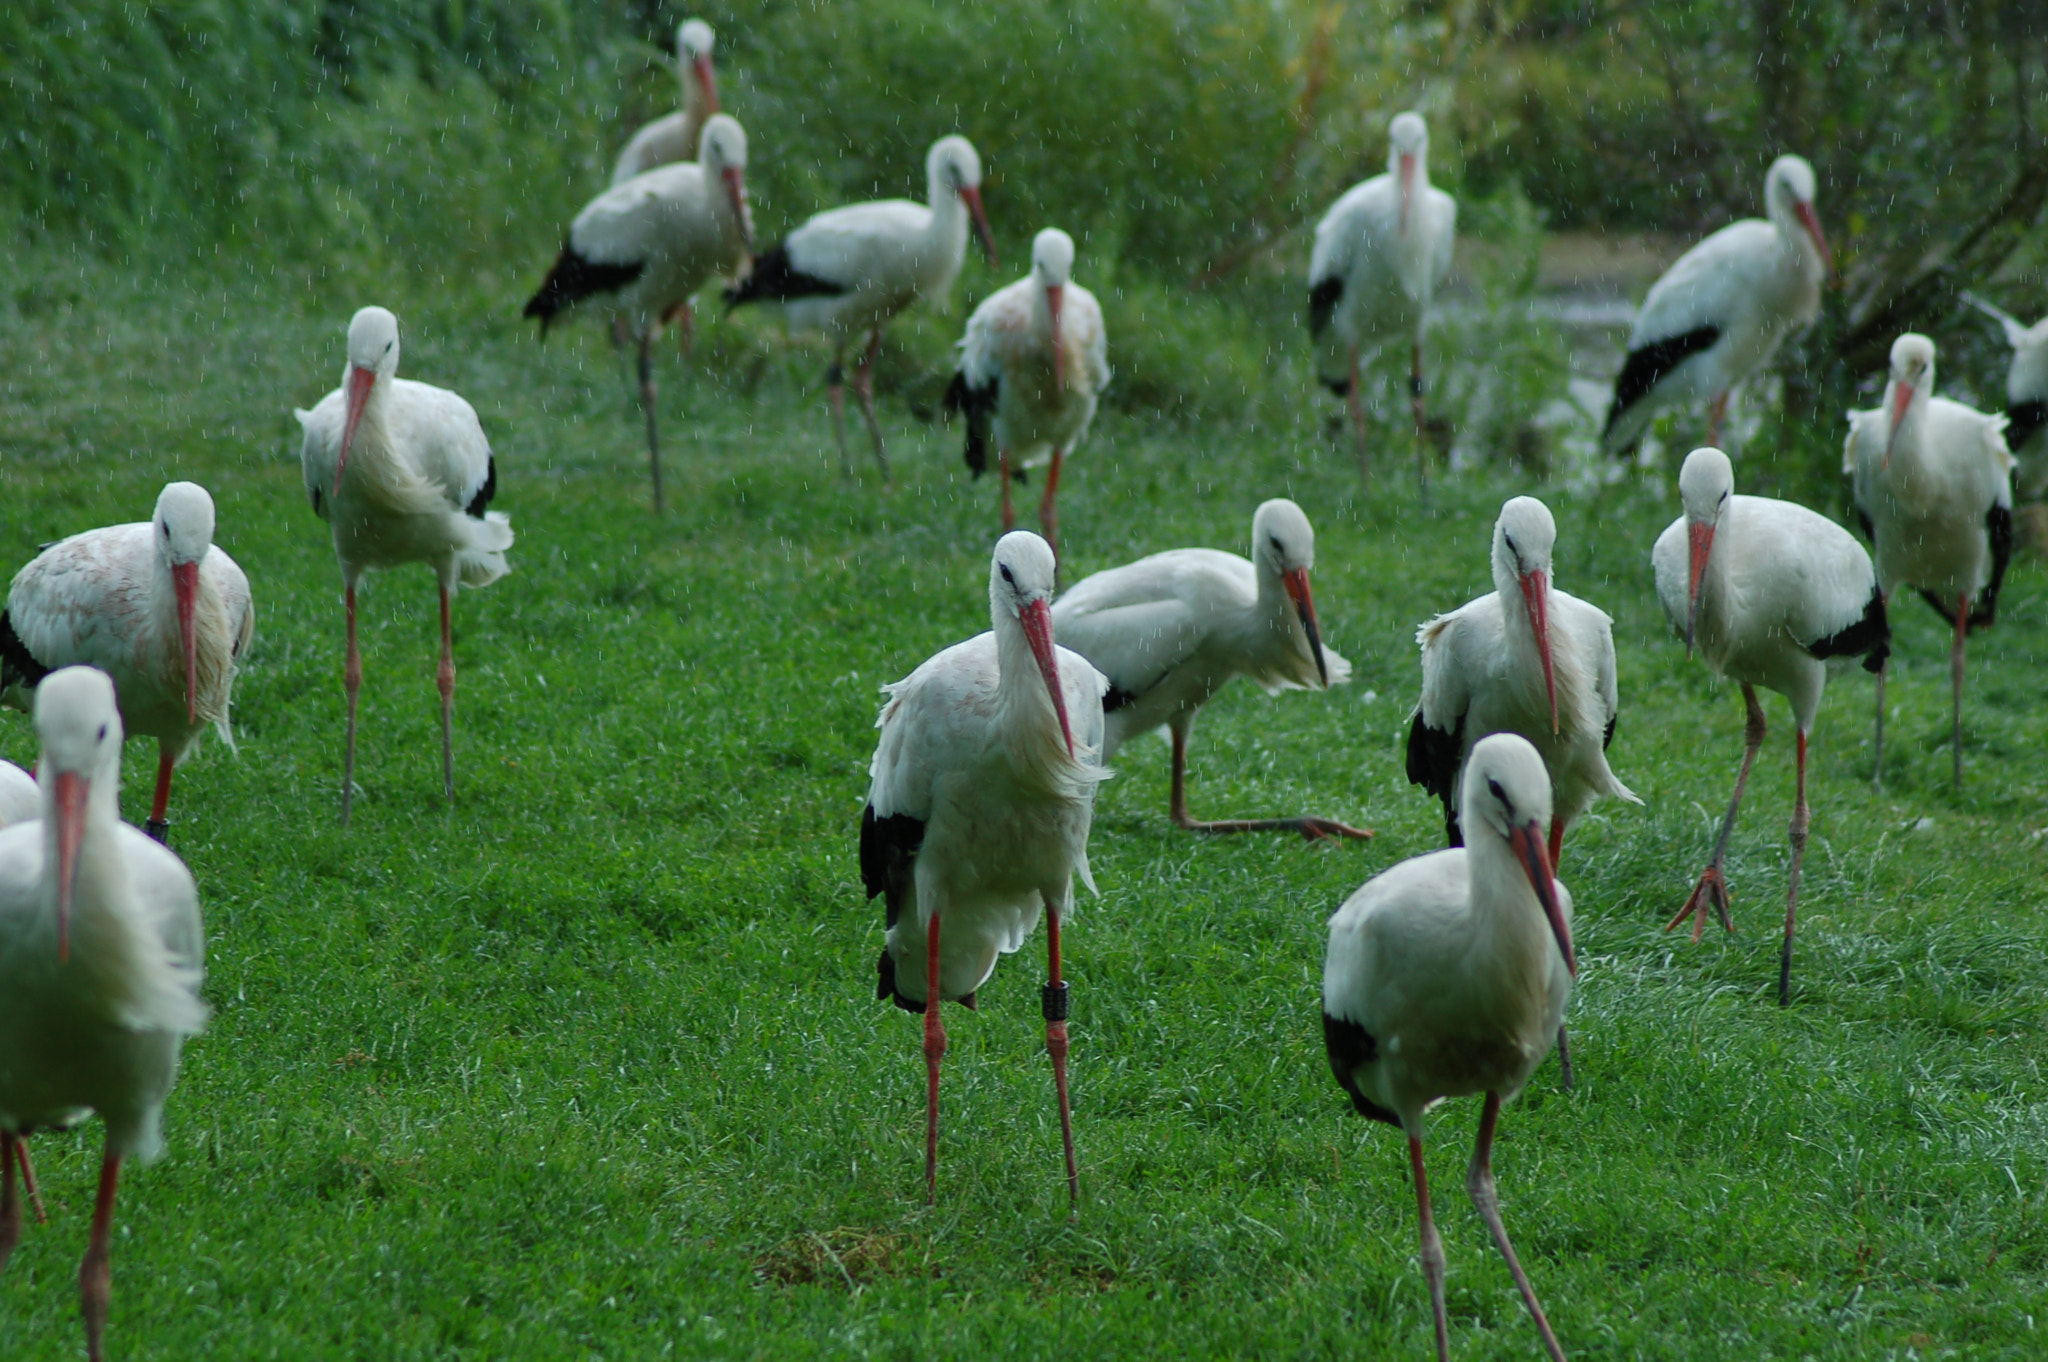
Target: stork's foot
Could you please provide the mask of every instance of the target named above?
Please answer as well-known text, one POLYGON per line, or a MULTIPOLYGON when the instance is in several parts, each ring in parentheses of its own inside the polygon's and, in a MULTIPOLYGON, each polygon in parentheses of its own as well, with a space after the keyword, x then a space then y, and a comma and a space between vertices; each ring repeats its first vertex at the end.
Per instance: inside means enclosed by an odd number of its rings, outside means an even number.
POLYGON ((1202 821, 1182 816, 1175 819, 1176 824, 1186 830, 1216 835, 1266 831, 1289 831, 1298 833, 1308 841, 1343 838, 1366 840, 1375 836, 1374 830, 1356 828, 1334 820, 1308 816, 1291 818, 1202 821))
POLYGON ((1729 908, 1729 897, 1724 875, 1718 861, 1708 865, 1685 904, 1667 924, 1665 931, 1673 930, 1689 917, 1693 918, 1692 941, 1700 941, 1710 906, 1724 929, 1732 933, 1733 929, 1729 908))
POLYGON ((144 831, 151 839, 161 844, 167 844, 168 826, 168 819, 151 818, 145 821, 144 831))

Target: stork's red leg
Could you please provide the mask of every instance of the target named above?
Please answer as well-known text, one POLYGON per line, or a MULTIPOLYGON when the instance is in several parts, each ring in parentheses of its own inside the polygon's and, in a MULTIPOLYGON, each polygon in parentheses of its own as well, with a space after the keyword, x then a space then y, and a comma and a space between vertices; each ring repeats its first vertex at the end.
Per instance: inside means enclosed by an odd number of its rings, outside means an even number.
POLYGON ((356 598, 355 582, 351 579, 345 583, 346 653, 344 680, 347 710, 345 737, 344 772, 340 822, 343 828, 348 827, 354 783, 358 701, 362 677, 362 668, 357 639, 356 598))
POLYGON ((1062 977, 1060 938, 1060 919, 1058 907, 1048 895, 1045 900, 1048 929, 1048 981, 1042 994, 1042 1011, 1046 1026, 1046 1046, 1053 1064, 1070 1200, 1070 1216, 1078 1211, 1078 1171, 1073 1137, 1067 1066, 1069 1040, 1066 1022, 1069 1014, 1068 988, 1062 977))
POLYGON ((1427 1184, 1421 1139, 1410 1135, 1408 1145, 1413 1179, 1417 1198, 1420 1248, 1419 1255, 1430 1295, 1437 1351, 1439 1362, 1448 1362, 1448 1327, 1444 1295, 1445 1261, 1442 1243, 1434 1222, 1427 1184))
POLYGON ((1259 831, 1293 831, 1312 841, 1336 837, 1369 839, 1375 835, 1371 829, 1358 829, 1334 820, 1310 816, 1288 818, 1203 821, 1193 819, 1187 808, 1185 794, 1186 732, 1170 725, 1173 752, 1170 793, 1170 817, 1175 824, 1183 829, 1208 834, 1230 834, 1259 831))
POLYGON ((1553 1362, 1565 1362, 1564 1355, 1508 1237, 1499 1213, 1497 1192, 1490 1164, 1490 1154, 1501 1103, 1498 1093, 1488 1092, 1467 1180, 1468 1193, 1491 1232, 1498 1248, 1504 1257, 1553 1362))
POLYGON ((947 1041, 941 1018, 940 967, 941 917, 935 909, 929 918, 927 950, 927 992, 924 1019, 924 1054, 926 1059, 928 1084, 927 1157, 927 1180, 928 1204, 935 1204, 939 1119, 939 1083, 941 1062, 946 1051, 947 1041))
POLYGON ((87 1252, 81 1264, 79 1276, 82 1309, 87 1337, 89 1362, 101 1362, 104 1356, 103 1339, 110 1300, 111 1269, 109 1252, 111 1229, 121 1158, 110 1149, 103 1156, 98 1190, 87 1252))
POLYGON ((450 802, 454 800, 452 737, 452 704, 455 687, 455 668, 452 650, 450 587, 442 582, 439 592, 441 630, 441 652, 437 675, 437 686, 441 699, 441 729, 445 795, 450 802))
POLYGON ((842 477, 852 478, 852 467, 845 434, 844 347, 843 343, 835 347, 833 362, 827 371, 828 400, 832 418, 836 443, 841 457, 842 477))
POLYGON ((15 1150, 22 1177, 24 1189, 38 1224, 46 1224, 48 1220, 33 1171, 26 1136, 16 1137, 15 1150))
POLYGON ((1800 871, 1810 823, 1810 812, 1806 796, 1807 735, 1803 728, 1796 735, 1796 787, 1795 808, 1790 827, 1791 857, 1786 914, 1779 975, 1779 1002, 1781 1007, 1789 1005, 1789 985, 1800 871))
POLYGON ((639 338, 638 357, 639 394, 644 413, 649 451, 653 509, 659 515, 663 509, 662 473, 659 446, 657 389, 653 373, 651 349, 656 328, 650 324, 643 327, 639 338))
POLYGON ((1360 356, 1355 345, 1349 352, 1349 380, 1346 391, 1346 399, 1357 447, 1361 479, 1369 481, 1370 471, 1368 436, 1362 394, 1360 356))
POLYGON ((856 371, 854 383, 856 394, 871 435, 875 457, 884 483, 888 483, 892 477, 886 457, 883 437, 876 414, 873 391, 873 370, 878 356, 882 335, 878 327, 871 330, 867 349, 856 371))
POLYGON ((1968 595, 1958 598, 1951 664, 1952 675, 1953 773, 1954 788, 1960 792, 1962 778, 1962 699, 1965 664, 1965 644, 1970 603, 1968 595))
POLYGON ((1012 496, 1012 476, 1009 451, 1006 447, 999 447, 999 466, 1001 490, 1001 520, 1003 533, 1007 533, 1015 528, 1015 514, 1012 496))
POLYGON ((1886 681, 1888 670, 1888 658, 1886 663, 1880 667, 1876 675, 1875 691, 1876 703, 1876 714, 1874 744, 1873 786, 1881 786, 1883 753, 1884 749, 1886 681))
POLYGON ((1709 429, 1707 443, 1716 448, 1722 448, 1722 428, 1730 398, 1730 392, 1725 390, 1716 395, 1710 404, 1709 419, 1709 429))
POLYGON ((151 813, 145 825, 145 832, 161 844, 167 842, 168 823, 166 815, 175 764, 174 756, 167 743, 159 740, 159 763, 151 813))
POLYGON ((1744 683, 1742 690, 1747 712, 1745 753, 1728 810, 1718 834, 1709 863, 1685 904, 1666 926, 1667 933, 1690 916, 1694 918, 1693 941, 1699 941, 1710 905, 1726 930, 1732 932, 1727 888, 1721 867, 1753 762, 1767 731, 1765 717, 1752 686, 1744 683))
POLYGON ((1056 446, 1052 452, 1040 508, 1041 527, 1045 539, 1053 551, 1057 565, 1058 553, 1057 521, 1055 498, 1063 465, 1064 450, 1056 446))
POLYGON ((15 1185, 15 1154, 20 1142, 18 1136, 0 1130, 0 1272, 4 1269, 21 1236, 23 1220, 20 1201, 15 1185))
POLYGON ((1412 346, 1410 383, 1412 412, 1416 441, 1419 493, 1426 501, 1429 489, 1428 470, 1429 453, 1424 401, 1424 383, 1422 371, 1422 348, 1419 334, 1412 346))

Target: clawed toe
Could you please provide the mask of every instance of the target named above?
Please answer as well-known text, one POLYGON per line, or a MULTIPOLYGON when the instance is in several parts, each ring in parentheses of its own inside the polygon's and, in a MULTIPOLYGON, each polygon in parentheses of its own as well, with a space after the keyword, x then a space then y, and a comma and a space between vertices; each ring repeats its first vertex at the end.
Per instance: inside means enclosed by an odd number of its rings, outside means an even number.
POLYGON ((1665 927, 1666 932, 1676 928, 1690 916, 1693 920, 1692 940, 1695 944, 1701 939, 1710 905, 1724 929, 1732 933, 1733 929, 1725 878, 1717 865, 1710 865, 1703 873, 1684 905, 1665 927))

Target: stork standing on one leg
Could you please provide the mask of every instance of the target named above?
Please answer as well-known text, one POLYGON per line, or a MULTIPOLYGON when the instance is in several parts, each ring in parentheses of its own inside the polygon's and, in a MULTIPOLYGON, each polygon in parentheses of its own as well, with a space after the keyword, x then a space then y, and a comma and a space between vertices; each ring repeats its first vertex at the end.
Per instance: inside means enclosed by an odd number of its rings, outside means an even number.
POLYGON ((1331 1069, 1361 1115, 1401 1128, 1406 1133, 1418 1207, 1421 1262, 1430 1294, 1438 1359, 1449 1359, 1443 1248, 1432 1215, 1423 1157, 1426 1111, 1444 1098, 1484 1092, 1485 1101, 1467 1180, 1468 1192, 1505 1259, 1550 1357, 1562 1362, 1563 1353, 1503 1226, 1490 1162, 1500 1106, 1519 1094, 1559 1033, 1576 972, 1571 896, 1555 878, 1544 847, 1545 826, 1551 819, 1551 780, 1535 748, 1514 734, 1495 734, 1476 744, 1463 774, 1460 804, 1467 845, 1412 858, 1375 877, 1348 898, 1331 920, 1323 983, 1324 1035, 1331 1069))
POLYGON ((828 376, 831 411, 844 473, 852 474, 844 423, 844 354, 850 341, 864 334, 868 344, 854 376, 855 391, 872 438, 877 464, 885 483, 889 477, 884 441, 874 410, 873 367, 886 323, 921 298, 942 296, 951 288, 963 265, 970 221, 994 267, 998 260, 980 196, 983 166, 969 140, 956 134, 934 142, 927 156, 928 203, 892 200, 851 205, 816 214, 757 260, 750 275, 725 293, 730 308, 758 302, 779 306, 789 331, 821 330, 832 345, 834 357, 828 376))
POLYGON ((1020 468, 1036 462, 1041 450, 1051 459, 1040 509, 1042 534, 1058 555, 1056 499, 1064 458, 1085 435, 1110 374, 1102 315, 1093 294, 1071 281, 1074 245, 1067 233, 1048 227, 1034 240, 1031 275, 991 295, 970 316, 962 342, 960 364, 945 394, 945 407, 967 416, 965 460, 975 478, 985 471, 991 434, 998 448, 1002 527, 1006 533, 1016 525, 1011 495, 1013 457, 1020 468))
POLYGON ((1409 346, 1411 406, 1418 443, 1418 466, 1426 480, 1425 414, 1422 341, 1433 294, 1448 274, 1455 241, 1456 199, 1430 185, 1427 164, 1428 127, 1419 113, 1403 112, 1391 121, 1388 171, 1354 186, 1331 207, 1318 225, 1309 272, 1309 324, 1320 381, 1347 401, 1358 445, 1361 475, 1368 471, 1367 433, 1360 371, 1383 347, 1405 343, 1409 346))
POLYGON ((229 713, 237 662, 253 637, 254 612, 248 581, 232 558, 212 543, 216 522, 211 495, 194 482, 172 482, 161 491, 151 520, 81 532, 50 546, 16 574, 0 619, 0 698, 17 708, 29 709, 36 684, 55 669, 80 663, 98 667, 113 678, 127 734, 158 739, 156 789, 146 831, 160 842, 168 837, 167 811, 174 770, 193 752, 208 726, 232 747, 229 713))
POLYGON ((302 470, 313 511, 330 524, 345 590, 347 719, 340 821, 348 825, 354 787, 355 741, 361 667, 356 628, 356 589, 363 572, 419 562, 433 566, 439 580, 441 651, 438 673, 445 794, 453 801, 452 703, 455 684, 450 597, 461 586, 484 587, 509 572, 504 555, 515 540, 505 514, 487 510, 497 491, 496 463, 472 405, 450 390, 395 377, 400 352, 397 318, 383 307, 358 310, 349 326, 343 383, 309 411, 295 412, 303 428, 302 470))
POLYGON ((1659 598, 1673 627, 1713 672, 1740 683, 1747 713, 1746 747, 1735 788, 1707 867, 1667 931, 1691 917, 1696 942, 1711 908, 1732 931, 1722 864, 1752 764, 1767 729, 1754 689, 1759 685, 1784 695, 1792 707, 1796 730, 1796 798, 1790 833, 1792 852, 1779 980, 1780 1006, 1788 1003, 1799 877, 1811 817, 1806 797, 1807 751, 1831 659, 1861 659, 1864 668, 1881 676, 1890 640, 1885 604, 1869 556, 1841 526, 1802 506, 1770 498, 1734 495, 1730 461, 1719 449, 1700 448, 1688 455, 1678 479, 1684 513, 1658 537, 1652 555, 1659 598))
MULTIPOLYGON (((2007 420, 1934 395, 1935 347, 1927 337, 1908 332, 1895 340, 1883 408, 1850 413, 1851 431, 1845 446, 1844 471, 1852 476, 1855 505, 1875 548, 1877 577, 1887 600, 1900 585, 1913 585, 1952 628, 1953 781, 1960 790, 1962 777, 1962 700, 1966 633, 1994 624, 1998 597, 2013 549, 2012 486, 2014 463, 2003 434, 2007 420)), ((1878 671, 1874 780, 1882 779, 1885 672, 1878 671)))
POLYGON ((865 891, 885 898, 887 937, 879 962, 878 997, 923 1016, 927 1081, 927 1195, 936 1199, 939 1067, 947 1045, 939 1007, 945 999, 971 1006, 1001 955, 1019 950, 1045 912, 1050 977, 1043 994, 1047 1047, 1053 1061, 1070 1197, 1079 1200, 1067 1077, 1067 987, 1062 975, 1061 928, 1072 910, 1074 876, 1094 888, 1086 858, 1096 785, 1109 774, 1099 763, 1105 682, 1083 656, 1055 646, 1051 611, 1055 565, 1048 545, 1022 530, 998 540, 991 564, 989 589, 992 630, 937 654, 887 691, 859 845, 865 891))

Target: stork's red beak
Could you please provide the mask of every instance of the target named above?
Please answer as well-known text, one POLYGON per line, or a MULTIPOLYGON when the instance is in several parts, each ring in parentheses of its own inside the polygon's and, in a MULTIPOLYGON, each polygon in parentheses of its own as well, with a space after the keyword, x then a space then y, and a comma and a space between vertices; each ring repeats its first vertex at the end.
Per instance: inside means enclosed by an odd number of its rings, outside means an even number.
POLYGON ((704 112, 706 117, 720 113, 720 106, 711 57, 708 53, 700 53, 693 58, 692 65, 699 83, 703 91, 705 102, 704 112))
POLYGON ((1552 650, 1547 617, 1548 593, 1547 573, 1539 568, 1520 575, 1520 586, 1531 621, 1544 677, 1549 704, 1553 733, 1558 732, 1558 716, 1552 650))
POLYGON ((1569 925, 1563 915, 1541 825, 1532 820, 1511 830, 1509 839, 1511 847, 1518 856, 1547 920, 1570 973, 1575 979, 1577 974, 1576 956, 1569 925))
POLYGON ((1062 331, 1063 284, 1046 285, 1046 296, 1049 315, 1056 390, 1063 391, 1065 386, 1065 353, 1062 331))
POLYGON ((1881 466, 1882 470, 1888 468, 1901 426, 1915 392, 1913 385, 1902 381, 1895 381, 1893 387, 1893 398, 1887 440, 1881 466))
POLYGON ((196 674, 195 613, 199 567, 197 562, 173 564, 171 569, 176 599, 180 639, 185 669, 185 691, 189 722, 196 722, 196 674))
POLYGON ((993 268, 1001 268, 978 187, 974 186, 962 186, 958 193, 969 209, 972 220, 984 250, 993 268))
POLYGON ((56 810, 55 823, 57 862, 58 956, 60 963, 69 960, 69 921, 75 896, 79 849, 86 822, 86 811, 90 779, 74 772, 60 771, 52 776, 52 795, 56 810))
POLYGON ((1688 601, 1685 640, 1688 658, 1693 653, 1698 603, 1705 570, 1709 561, 1715 530, 1712 524, 1688 523, 1689 569, 1688 601))
POLYGON ((1282 583, 1294 605, 1307 635, 1322 685, 1326 690, 1329 683, 1323 648, 1309 582, 1308 572, 1305 567, 1298 567, 1282 574, 1282 583))
POLYGON ((749 257, 753 256, 754 236, 749 203, 745 189, 742 170, 735 166, 725 166, 722 171, 722 179, 734 212, 739 223, 744 247, 749 257))
POLYGON ((347 376, 345 396, 345 424, 335 470, 333 495, 338 497, 344 467, 376 378, 375 370, 352 365, 347 376))
POLYGON ((1019 616, 1027 641, 1045 681, 1070 757, 1074 756, 1074 744, 1057 664, 1049 604, 1043 600, 1035 600, 1023 607, 1019 616))
POLYGON ((1832 255, 1811 202, 1795 202, 1794 207, 1795 214, 1814 241, 1822 256, 1825 269, 1831 278, 1834 273, 1832 255))
POLYGON ((1407 233, 1410 215, 1410 207, 1415 169, 1415 156, 1411 153, 1403 153, 1398 159, 1399 183, 1399 234, 1404 237, 1407 233))

